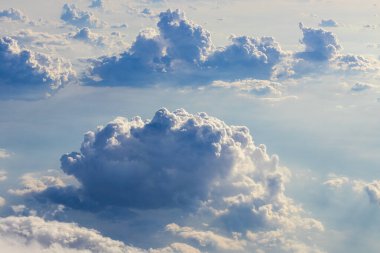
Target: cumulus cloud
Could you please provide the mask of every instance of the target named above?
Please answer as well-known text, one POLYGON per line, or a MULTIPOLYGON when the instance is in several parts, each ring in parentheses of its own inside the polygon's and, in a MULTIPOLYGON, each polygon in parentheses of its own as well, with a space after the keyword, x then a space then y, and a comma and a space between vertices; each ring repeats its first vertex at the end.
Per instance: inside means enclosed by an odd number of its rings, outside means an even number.
POLYGON ((167 56, 172 59, 176 59, 195 64, 198 64, 204 61, 213 47, 209 32, 200 26, 195 24, 190 20, 185 17, 184 13, 178 10, 174 11, 168 10, 159 14, 159 21, 157 25, 163 38, 167 43, 167 56))
POLYGON ((240 37, 232 37, 232 44, 222 49, 217 51, 208 58, 207 65, 215 69, 217 73, 215 75, 221 78, 226 78, 233 79, 237 78, 254 77, 262 79, 268 79, 272 76, 273 68, 280 61, 281 57, 284 53, 278 43, 271 37, 265 37, 257 39, 246 36, 240 37))
POLYGON ((71 36, 71 38, 88 43, 92 45, 101 46, 105 46, 106 44, 106 38, 91 31, 89 28, 85 27, 84 27, 71 36))
POLYGON ((24 14, 23 12, 17 9, 13 8, 8 8, 10 9, 6 9, 0 10, 0 20, 3 19, 18 21, 22 21, 24 22, 28 20, 28 19, 24 14))
POLYGON ((331 19, 322 19, 320 23, 319 24, 320 27, 338 27, 339 25, 335 20, 331 19))
MULTIPOLYGON (((149 220, 143 224, 156 224, 149 228, 150 235, 144 232, 146 238, 157 238, 158 230, 166 229, 174 238, 168 237, 169 243, 175 238, 179 238, 188 244, 206 251, 215 252, 230 252, 251 249, 260 249, 263 245, 254 247, 247 236, 247 231, 279 231, 284 238, 292 238, 307 244, 309 239, 298 236, 305 232, 312 238, 311 234, 323 232, 323 226, 319 221, 304 217, 303 210, 285 195, 285 182, 290 178, 290 173, 286 168, 279 166, 279 157, 268 155, 264 145, 255 145, 248 129, 241 126, 231 126, 205 113, 191 114, 182 109, 171 112, 163 108, 156 112, 152 120, 143 120, 139 117, 128 119, 119 117, 105 126, 85 134, 80 151, 66 154, 61 157, 61 168, 67 174, 76 178, 80 185, 65 185, 55 179, 45 178, 38 180, 26 178, 24 188, 13 194, 33 196, 39 201, 65 205, 68 209, 96 213, 118 208, 137 213, 125 219, 149 220), (162 212, 174 214, 162 219, 162 212)), ((273 249, 284 248, 282 241, 278 241, 273 249)))
POLYGON ((370 84, 359 82, 355 84, 351 87, 351 91, 355 92, 359 92, 367 90, 372 88, 373 86, 370 84))
POLYGON ((96 230, 80 227, 76 224, 72 223, 66 223, 54 221, 47 221, 41 218, 32 216, 24 217, 18 217, 10 216, 5 218, 0 218, 0 233, 1 237, 0 244, 2 250, 13 252, 43 252, 66 253, 85 253, 89 252, 98 253, 200 253, 197 249, 182 243, 174 243, 164 248, 146 250, 125 245, 123 242, 111 239, 102 235, 96 230))
POLYGON ((303 34, 303 38, 300 42, 306 47, 304 52, 297 53, 297 56, 304 59, 309 60, 322 61, 326 61, 332 58, 337 55, 337 54, 342 48, 335 35, 331 32, 327 31, 323 29, 317 29, 305 27, 301 22, 299 26, 303 34))
POLYGON ((374 180, 371 182, 366 181, 357 179, 353 179, 348 177, 340 176, 333 176, 326 180, 323 184, 327 186, 334 189, 340 189, 344 187, 348 188, 349 189, 358 194, 364 194, 369 199, 370 203, 378 205, 380 205, 380 180, 374 180))
POLYGON ((207 30, 188 19, 182 11, 178 10, 173 11, 169 10, 160 14, 157 25, 159 30, 148 29, 139 34, 129 50, 117 56, 101 58, 93 61, 93 66, 90 72, 94 80, 99 80, 102 85, 128 85, 133 86, 150 85, 158 83, 172 83, 185 85, 192 84, 207 83, 217 80, 232 80, 251 77, 266 79, 271 77, 275 66, 280 60, 281 56, 285 54, 281 49, 278 43, 271 37, 253 38, 245 36, 232 38, 232 44, 218 50, 213 45, 210 34, 207 30))
POLYGON ((0 59, 2 63, 0 66, 0 79, 1 83, 0 88, 2 92, 2 96, 7 97, 26 91, 32 93, 50 93, 58 89, 73 78, 75 74, 71 67, 70 63, 60 58, 54 58, 41 53, 34 52, 29 50, 20 48, 17 41, 9 37, 4 37, 0 39, 0 59))
POLYGON ((92 0, 90 6, 88 7, 93 8, 104 8, 105 6, 105 0, 92 0))
POLYGON ((81 10, 78 8, 73 4, 64 4, 61 16, 61 20, 71 25, 81 28, 85 27, 94 28, 100 27, 104 25, 104 22, 100 21, 92 12, 86 11, 81 10))

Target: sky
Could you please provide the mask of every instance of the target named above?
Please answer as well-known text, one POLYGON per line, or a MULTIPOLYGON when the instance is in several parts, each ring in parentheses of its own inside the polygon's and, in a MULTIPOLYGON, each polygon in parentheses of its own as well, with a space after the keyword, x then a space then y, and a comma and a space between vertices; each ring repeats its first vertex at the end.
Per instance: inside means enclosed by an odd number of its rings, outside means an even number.
POLYGON ((213 0, 178 1, 166 0, 62 0, 52 1, 0 0, 0 247, 7 252, 63 252, 150 253, 247 252, 268 253, 377 252, 379 247, 380 203, 380 117, 380 4, 371 0, 270 0, 213 0))

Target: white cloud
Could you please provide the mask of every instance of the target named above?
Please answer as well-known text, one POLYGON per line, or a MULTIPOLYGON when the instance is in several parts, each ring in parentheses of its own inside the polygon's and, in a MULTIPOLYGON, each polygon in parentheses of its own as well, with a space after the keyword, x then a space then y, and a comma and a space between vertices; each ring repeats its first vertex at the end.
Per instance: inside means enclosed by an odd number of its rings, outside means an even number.
MULTIPOLYGON (((26 188, 14 193, 21 195, 35 196, 37 201, 48 202, 64 205, 68 208, 84 212, 98 213, 101 209, 104 214, 109 210, 129 210, 136 213, 139 221, 148 226, 153 216, 155 226, 144 232, 146 238, 157 238, 157 225, 161 230, 168 224, 167 231, 196 247, 213 252, 225 252, 252 249, 252 244, 247 242, 247 231, 263 231, 268 232, 281 230, 282 236, 307 245, 309 239, 298 236, 303 233, 308 233, 312 239, 314 233, 320 233, 324 228, 319 221, 305 217, 303 210, 285 195, 285 182, 289 179, 290 173, 287 169, 279 166, 278 156, 269 156, 264 145, 255 146, 247 127, 229 126, 219 119, 209 116, 205 113, 191 114, 183 110, 171 112, 165 109, 158 110, 152 120, 143 121, 139 116, 132 119, 118 118, 96 131, 86 133, 79 152, 74 152, 61 156, 61 166, 64 172, 75 177, 81 185, 74 186, 49 178, 43 178, 39 180, 27 178, 24 183, 26 188), (175 214, 162 219, 162 212, 175 214), (208 224, 206 227, 198 224, 208 224)), ((285 247, 281 241, 273 247, 279 249, 285 247)), ((167 237, 168 243, 172 243, 173 238, 167 237)), ((128 216, 127 220, 135 219, 128 216)))
POLYGON ((359 82, 357 83, 356 83, 351 87, 351 91, 355 92, 359 92, 367 90, 373 88, 373 85, 365 83, 359 82))
POLYGON ((9 8, 9 9, 0 10, 0 19, 5 19, 17 21, 22 21, 24 22, 28 20, 28 19, 24 14, 23 12, 17 9, 13 8, 9 8))
POLYGON ((1 83, 0 88, 4 96, 8 97, 13 95, 15 96, 26 91, 32 93, 50 93, 58 89, 74 77, 75 74, 71 67, 70 63, 60 58, 56 58, 43 54, 20 48, 16 40, 9 37, 4 37, 0 39, 0 59, 2 63, 0 66, 0 79, 1 83))
POLYGON ((301 43, 306 47, 304 52, 297 53, 297 56, 306 60, 317 61, 326 61, 332 58, 337 55, 337 54, 342 48, 335 35, 331 32, 327 31, 323 29, 317 29, 305 27, 301 22, 299 26, 303 34, 303 39, 302 37, 301 43))
POLYGON ((5 149, 0 148, 0 159, 9 158, 12 154, 8 151, 5 149))
POLYGON ((174 243, 164 248, 146 250, 134 247, 128 246, 123 243, 101 235, 98 231, 81 227, 73 223, 66 223, 54 221, 47 221, 41 218, 32 216, 24 217, 20 217, 8 216, 10 217, 0 218, 0 245, 1 249, 11 252, 33 252, 74 253, 141 253, 199 253, 199 251, 188 245, 180 243, 174 243))
POLYGON ((7 172, 2 170, 0 170, 0 182, 5 181, 7 178, 7 172))
POLYGON ((93 28, 101 27, 105 25, 105 23, 99 20, 92 12, 80 10, 73 4, 65 4, 62 11, 61 18, 64 21, 69 24, 76 26, 80 28, 86 27, 93 28))
POLYGON ((210 33, 200 25, 195 24, 185 16, 181 10, 170 11, 159 13, 159 20, 157 24, 159 31, 149 29, 139 34, 130 49, 116 57, 103 57, 93 61, 93 67, 90 72, 96 79, 100 79, 100 83, 106 85, 119 85, 132 86, 153 85, 159 83, 171 83, 183 85, 209 83, 215 80, 233 80, 253 77, 263 79, 271 78, 275 66, 285 53, 272 37, 255 38, 244 36, 231 38, 232 44, 216 51, 212 42, 210 33))
POLYGON ((85 27, 76 32, 76 33, 70 36, 71 38, 91 44, 91 45, 100 46, 102 47, 106 45, 106 38, 91 31, 89 28, 85 27))
POLYGON ((322 19, 320 23, 319 24, 320 27, 338 27, 339 25, 335 20, 331 19, 322 19))

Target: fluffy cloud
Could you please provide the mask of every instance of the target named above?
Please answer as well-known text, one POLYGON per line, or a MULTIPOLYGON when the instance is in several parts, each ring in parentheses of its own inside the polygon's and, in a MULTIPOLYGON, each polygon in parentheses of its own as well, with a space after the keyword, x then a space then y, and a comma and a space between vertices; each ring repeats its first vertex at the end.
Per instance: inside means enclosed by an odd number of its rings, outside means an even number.
POLYGON ((271 37, 265 37, 258 39, 245 36, 240 37, 232 37, 232 44, 222 49, 215 52, 207 61, 207 65, 215 69, 220 78, 234 79, 237 78, 254 77, 262 79, 267 79, 271 77, 273 71, 273 67, 279 62, 281 57, 284 53, 277 42, 271 37))
POLYGON ((334 189, 339 189, 345 187, 351 190, 356 193, 364 193, 368 198, 371 203, 375 204, 380 205, 380 181, 378 180, 373 180, 372 182, 368 182, 363 180, 357 180, 346 177, 338 176, 334 176, 324 182, 324 185, 334 189))
POLYGON ((105 6, 105 1, 103 0, 92 0, 90 6, 88 7, 93 8, 104 8, 105 6))
MULTIPOLYGON (((269 233, 278 230, 284 240, 280 240, 271 246, 273 251, 286 248, 283 242, 291 239, 300 243, 307 244, 314 233, 323 232, 323 226, 319 221, 304 217, 303 210, 285 195, 285 182, 289 179, 290 173, 286 168, 281 167, 277 156, 269 156, 264 145, 255 145, 247 128, 239 126, 230 126, 216 118, 209 116, 205 113, 191 114, 181 109, 171 112, 165 109, 158 110, 152 120, 118 118, 93 132, 86 133, 79 152, 74 152, 63 155, 61 159, 61 168, 67 174, 75 177, 79 185, 64 184, 58 180, 47 177, 36 180, 25 177, 23 181, 24 188, 18 191, 14 190, 14 194, 32 196, 38 201, 64 205, 70 210, 103 214, 111 210, 125 210, 114 212, 135 213, 126 220, 143 221, 145 238, 156 238, 166 226, 166 231, 174 237, 165 238, 170 244, 176 237, 193 246, 209 252, 225 252, 244 251, 248 249, 262 249, 265 245, 249 240, 258 230, 269 233), (148 235, 145 226, 150 226, 148 235), (163 218, 162 214, 169 214, 163 218)), ((289 249, 278 252, 291 252, 289 249)))
POLYGON ((19 10, 14 8, 10 8, 8 9, 0 10, 0 19, 5 19, 19 21, 27 21, 27 18, 22 11, 19 10))
POLYGON ((367 90, 372 88, 373 86, 370 84, 358 82, 358 83, 355 84, 351 87, 351 91, 355 92, 359 92, 367 90))
POLYGON ((180 243, 174 243, 165 248, 145 250, 125 245, 123 242, 117 241, 107 237, 102 236, 98 231, 81 227, 73 223, 66 223, 54 221, 47 221, 41 218, 32 216, 26 217, 17 217, 12 216, 4 218, 0 218, 0 234, 1 236, 0 245, 3 250, 11 252, 43 252, 66 253, 89 253, 87 252, 100 253, 199 253, 199 251, 188 245, 180 243))
POLYGON ((0 60, 2 63, 0 66, 0 79, 1 83, 0 88, 4 96, 14 95, 24 91, 39 93, 48 93, 57 90, 74 77, 74 73, 71 68, 71 64, 59 58, 54 58, 43 54, 20 48, 16 40, 9 37, 4 37, 0 39, 0 60))
POLYGON ((167 56, 172 59, 176 59, 195 64, 198 64, 204 61, 209 53, 212 49, 213 45, 211 41, 209 32, 204 29, 200 26, 195 24, 186 18, 183 12, 178 10, 174 11, 166 10, 168 11, 160 13, 159 17, 160 19, 157 25, 160 31, 161 36, 167 43, 167 56))
POLYGON ((71 38, 82 41, 88 43, 92 45, 103 46, 105 46, 106 42, 105 43, 106 38, 103 36, 101 36, 91 31, 89 28, 85 27, 84 27, 77 32, 71 36, 71 38))
POLYGON ((338 24, 335 20, 331 19, 324 20, 323 18, 319 24, 320 27, 335 27, 339 26, 338 24))
POLYGON ((253 38, 244 36, 232 38, 232 44, 216 51, 211 39, 210 33, 199 25, 195 24, 190 20, 180 10, 161 12, 157 25, 160 31, 149 29, 139 34, 130 49, 118 56, 104 57, 93 61, 93 67, 90 71, 95 80, 102 80, 98 83, 106 85, 125 85, 133 86, 150 85, 158 83, 172 83, 185 85, 207 83, 217 80, 232 80, 251 77, 266 79, 271 77, 275 66, 280 60, 281 56, 285 54, 281 49, 278 43, 271 37, 253 38))
POLYGON ((327 31, 323 29, 316 29, 305 27, 301 22, 299 26, 303 34, 303 38, 300 42, 305 46, 305 51, 297 54, 298 57, 308 60, 317 61, 326 61, 336 56, 338 52, 343 48, 339 43, 335 35, 331 32, 327 31))
POLYGON ((61 18, 64 21, 69 24, 76 26, 80 28, 87 27, 93 28, 100 27, 104 25, 104 23, 97 18, 92 12, 84 11, 79 9, 73 4, 65 4, 62 11, 61 18))

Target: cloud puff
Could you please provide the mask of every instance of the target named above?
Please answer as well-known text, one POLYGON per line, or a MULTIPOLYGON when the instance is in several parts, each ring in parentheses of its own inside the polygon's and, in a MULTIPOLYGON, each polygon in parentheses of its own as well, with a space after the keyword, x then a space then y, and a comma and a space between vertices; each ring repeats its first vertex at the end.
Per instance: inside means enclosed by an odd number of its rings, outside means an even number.
POLYGON ((326 61, 332 58, 337 55, 337 54, 342 48, 337 39, 335 35, 331 32, 327 31, 323 29, 317 29, 305 27, 301 22, 299 26, 303 34, 303 38, 300 42, 306 47, 304 52, 297 53, 298 57, 308 60, 317 61, 326 61))
POLYGON ((148 29, 139 34, 130 49, 118 56, 104 57, 93 61, 93 66, 90 73, 99 84, 108 85, 125 85, 133 86, 150 85, 158 83, 172 83, 184 85, 205 83, 209 83, 215 80, 232 80, 250 77, 265 79, 270 78, 274 67, 284 53, 277 42, 272 37, 257 38, 259 39, 244 36, 232 38, 232 44, 218 50, 213 45, 210 34, 207 30, 188 19, 182 11, 178 10, 173 11, 169 10, 161 13, 157 24, 159 31, 148 29))
POLYGON ((85 27, 84 27, 71 36, 71 38, 85 42, 91 44, 91 45, 104 46, 106 45, 106 38, 103 36, 101 36, 91 31, 89 28, 85 27))
POLYGON ((28 19, 24 14, 23 12, 17 9, 13 8, 9 8, 9 9, 0 10, 0 19, 5 19, 19 21, 27 21, 28 19))
POLYGON ((164 248, 146 250, 134 247, 128 246, 123 243, 101 235, 98 231, 81 227, 73 223, 66 223, 54 221, 47 221, 41 218, 32 216, 24 217, 18 217, 11 216, 4 218, 0 218, 0 233, 1 237, 0 244, 2 250, 13 252, 43 252, 66 253, 85 253, 89 252, 98 253, 200 253, 197 249, 182 243, 174 243, 164 248))
POLYGON ((90 6, 88 7, 93 8, 104 8, 105 6, 105 1, 103 0, 92 0, 90 6))
POLYGON ((159 21, 157 25, 160 31, 161 36, 167 43, 167 56, 172 59, 176 59, 195 64, 198 64, 204 61, 213 47, 209 32, 186 18, 184 13, 178 10, 174 11, 168 10, 159 14, 159 21))
POLYGON ((5 149, 1 148, 0 149, 0 159, 9 158, 11 155, 11 153, 5 149))
POLYGON ((258 39, 245 36, 240 37, 232 37, 232 44, 212 54, 207 61, 207 66, 214 68, 216 72, 215 75, 223 79, 227 78, 232 79, 250 77, 254 77, 262 79, 267 79, 271 77, 273 71, 273 67, 280 61, 281 57, 284 53, 278 43, 271 37, 265 37, 258 39))
POLYGON ((345 187, 346 187, 356 193, 364 193, 368 198, 371 203, 374 204, 380 205, 380 180, 374 180, 371 182, 366 181, 362 180, 352 179, 347 177, 339 176, 334 176, 324 182, 324 185, 334 189, 339 189, 345 187))
POLYGON ((351 91, 355 92, 359 92, 367 90, 372 88, 373 86, 370 84, 358 82, 358 83, 355 84, 351 87, 351 91))
POLYGON ((4 97, 11 96, 24 91, 40 93, 41 92, 46 93, 55 91, 73 78, 75 74, 71 68, 71 64, 63 59, 50 57, 44 54, 38 53, 25 49, 20 48, 16 40, 9 37, 4 37, 0 39, 0 60, 2 63, 0 66, 0 79, 1 83, 0 88, 2 91, 4 97))
POLYGON ((94 28, 100 27, 104 25, 104 22, 100 21, 92 12, 80 10, 73 4, 65 4, 63 7, 62 13, 60 18, 67 23, 78 27, 81 28, 85 27, 94 28))
POLYGON ((338 27, 339 25, 336 21, 332 19, 329 19, 325 20, 323 18, 319 24, 320 27, 338 27))
POLYGON ((5 181, 7 178, 7 172, 2 170, 0 170, 0 182, 5 181))

